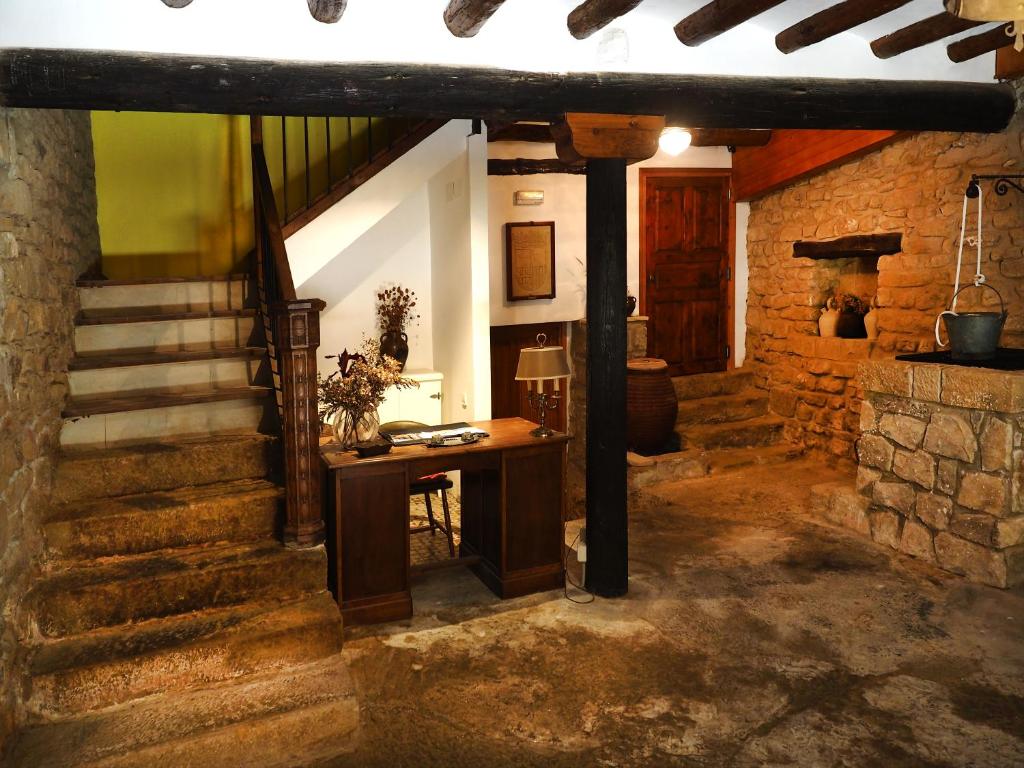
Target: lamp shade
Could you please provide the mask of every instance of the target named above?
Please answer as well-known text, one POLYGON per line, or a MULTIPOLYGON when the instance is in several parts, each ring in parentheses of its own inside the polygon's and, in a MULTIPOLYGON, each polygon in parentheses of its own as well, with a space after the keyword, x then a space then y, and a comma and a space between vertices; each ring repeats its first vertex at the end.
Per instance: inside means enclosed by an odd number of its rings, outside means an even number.
POLYGON ((978 21, 1011 21, 1024 18, 1024 3, 1019 0, 946 0, 945 7, 952 14, 962 18, 978 21))
POLYGON ((541 346, 524 348, 520 352, 517 371, 514 379, 531 381, 564 378, 571 374, 564 347, 558 346, 541 346))

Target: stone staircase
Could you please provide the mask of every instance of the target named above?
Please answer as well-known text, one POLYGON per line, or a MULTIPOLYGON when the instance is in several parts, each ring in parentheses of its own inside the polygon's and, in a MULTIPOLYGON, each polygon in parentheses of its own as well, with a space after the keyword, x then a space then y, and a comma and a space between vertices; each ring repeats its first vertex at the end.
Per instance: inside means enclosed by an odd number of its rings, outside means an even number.
POLYGON ((679 402, 676 428, 681 448, 679 452, 650 457, 628 454, 630 488, 635 491, 653 484, 675 480, 697 478, 750 465, 782 462, 799 456, 803 451, 785 441, 783 435, 784 420, 769 413, 768 394, 754 387, 752 373, 741 370, 674 377, 673 382, 679 402))
POLYGON ((79 283, 83 308, 76 331, 76 356, 69 375, 70 391, 51 508, 43 523, 44 559, 41 577, 27 597, 27 722, 11 757, 11 766, 61 766, 302 765, 336 755, 352 746, 358 719, 352 684, 339 654, 342 639, 340 613, 326 589, 326 556, 323 548, 288 549, 279 542, 284 493, 275 480, 279 449, 276 439, 261 432, 274 401, 266 379, 266 358, 244 276, 222 279, 79 283))

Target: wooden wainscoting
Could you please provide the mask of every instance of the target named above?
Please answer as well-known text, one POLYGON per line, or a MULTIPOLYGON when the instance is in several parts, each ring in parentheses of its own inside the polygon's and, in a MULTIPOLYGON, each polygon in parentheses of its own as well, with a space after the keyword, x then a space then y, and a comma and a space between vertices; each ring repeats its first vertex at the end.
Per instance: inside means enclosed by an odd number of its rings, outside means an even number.
MULTIPOLYGON (((524 348, 537 345, 536 338, 539 333, 546 333, 548 346, 566 346, 567 336, 565 323, 547 323, 499 326, 491 326, 491 374, 492 418, 520 417, 537 422, 537 414, 527 400, 526 382, 517 382, 514 378, 518 363, 519 351, 524 348)), ((551 428, 562 432, 566 431, 567 419, 566 400, 559 401, 558 408, 548 413, 547 423, 551 428)), ((568 382, 563 382, 561 393, 567 395, 568 382)))

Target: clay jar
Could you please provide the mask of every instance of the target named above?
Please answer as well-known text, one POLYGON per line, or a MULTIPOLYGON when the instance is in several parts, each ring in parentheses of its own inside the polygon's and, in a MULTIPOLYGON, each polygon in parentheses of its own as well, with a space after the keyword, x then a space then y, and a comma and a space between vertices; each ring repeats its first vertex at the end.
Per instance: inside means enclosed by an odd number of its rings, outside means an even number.
POLYGON ((834 299, 829 298, 818 320, 819 330, 820 337, 835 337, 837 334, 837 326, 839 322, 840 314, 838 309, 835 305, 834 299))
POLYGON ((642 454, 654 454, 664 449, 673 431, 678 413, 678 402, 666 361, 654 358, 637 358, 627 362, 627 445, 630 450, 642 454))

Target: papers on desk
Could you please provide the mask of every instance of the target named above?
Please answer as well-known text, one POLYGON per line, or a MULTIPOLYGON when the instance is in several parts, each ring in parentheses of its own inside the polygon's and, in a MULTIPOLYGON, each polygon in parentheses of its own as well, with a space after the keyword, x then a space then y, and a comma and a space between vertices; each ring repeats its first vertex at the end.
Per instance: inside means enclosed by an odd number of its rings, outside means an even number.
POLYGON ((483 430, 465 423, 432 426, 419 431, 413 430, 396 432, 382 433, 382 436, 389 440, 394 446, 402 446, 428 443, 434 435, 457 438, 464 434, 474 434, 486 438, 488 434, 483 430))

